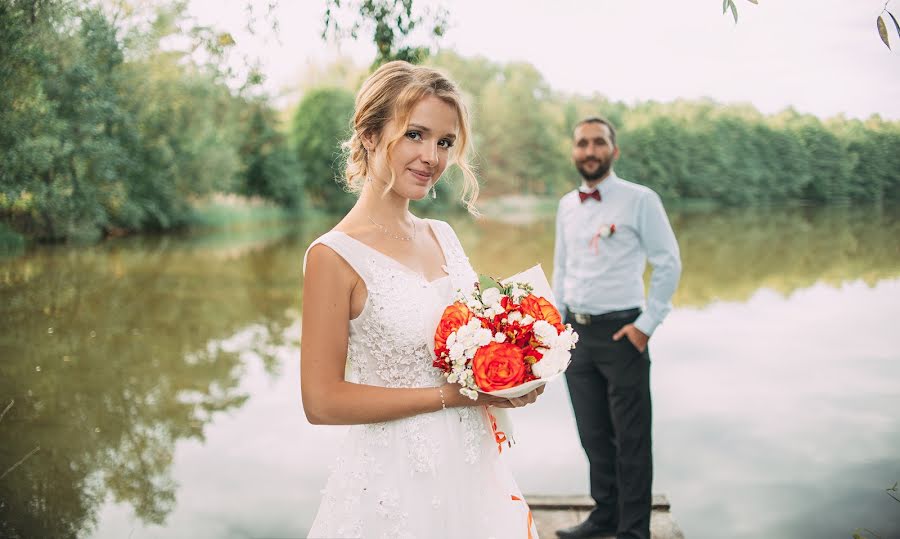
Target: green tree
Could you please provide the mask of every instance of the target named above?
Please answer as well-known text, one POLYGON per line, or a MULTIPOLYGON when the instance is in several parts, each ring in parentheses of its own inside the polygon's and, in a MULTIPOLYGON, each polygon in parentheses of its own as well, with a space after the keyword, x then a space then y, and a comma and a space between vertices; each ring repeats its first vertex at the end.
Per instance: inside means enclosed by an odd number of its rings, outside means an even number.
POLYGON ((341 158, 342 160, 341 143, 350 136, 350 121, 354 108, 354 95, 347 90, 334 88, 319 88, 311 91, 304 96, 293 117, 291 132, 292 143, 304 178, 309 203, 312 207, 332 212, 346 211, 352 206, 354 198, 344 190, 339 182, 342 173, 341 158))
POLYGON ((532 65, 515 63, 506 66, 500 74, 484 88, 480 102, 477 128, 481 136, 479 153, 483 161, 481 168, 488 193, 500 190, 521 194, 546 194, 560 179, 561 171, 558 165, 563 159, 557 142, 563 134, 563 127, 549 112, 550 89, 539 72, 532 65))
POLYGON ((0 218, 5 228, 34 238, 54 241, 133 231, 170 229, 190 223, 194 198, 214 192, 239 192, 263 195, 287 205, 299 205, 299 170, 270 112, 258 102, 266 98, 247 98, 247 90, 259 77, 251 70, 245 83, 236 90, 237 77, 226 62, 227 50, 235 43, 230 35, 188 24, 185 2, 168 2, 141 9, 128 5, 112 18, 101 10, 65 0, 0 2, 0 123, 0 218), (171 43, 186 44, 174 49, 171 43))
POLYGON ((247 117, 245 138, 241 148, 241 154, 243 166, 243 194, 255 195, 270 199, 290 208, 300 208, 304 201, 304 178, 295 156, 287 142, 287 138, 277 127, 276 112, 264 101, 258 101, 245 111, 247 117))

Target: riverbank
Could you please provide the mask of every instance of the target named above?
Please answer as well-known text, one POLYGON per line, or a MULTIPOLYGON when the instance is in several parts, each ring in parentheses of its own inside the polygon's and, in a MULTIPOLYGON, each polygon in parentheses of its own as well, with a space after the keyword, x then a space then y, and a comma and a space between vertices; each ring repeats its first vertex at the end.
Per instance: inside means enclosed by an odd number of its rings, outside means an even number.
MULTIPOLYGON (((191 211, 190 215, 182 226, 159 232, 140 230, 127 230, 115 228, 106 231, 105 235, 94 234, 69 238, 61 243, 74 244, 92 244, 111 238, 119 238, 129 236, 149 236, 171 234, 193 229, 225 229, 299 220, 322 216, 314 210, 286 208, 261 198, 227 193, 215 193, 208 196, 190 200, 191 211)), ((41 242, 16 231, 0 221, 0 256, 18 256, 25 253, 28 247, 41 242)))
MULTIPOLYGON (((478 199, 477 205, 483 217, 490 220, 512 224, 527 224, 555 218, 559 198, 554 196, 534 195, 521 195, 515 194, 478 199)), ((706 199, 678 199, 680 200, 664 201, 666 209, 670 211, 691 212, 713 211, 723 207, 720 203, 706 199)))

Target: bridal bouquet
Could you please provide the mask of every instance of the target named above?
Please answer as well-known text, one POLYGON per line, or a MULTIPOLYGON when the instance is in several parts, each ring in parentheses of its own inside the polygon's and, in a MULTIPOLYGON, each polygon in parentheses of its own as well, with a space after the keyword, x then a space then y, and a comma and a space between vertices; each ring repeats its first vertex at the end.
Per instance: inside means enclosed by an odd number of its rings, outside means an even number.
POLYGON ((461 384, 460 392, 474 400, 479 392, 509 398, 519 397, 546 383, 567 369, 570 359, 570 352, 579 338, 570 325, 562 325, 560 313, 547 297, 552 297, 543 272, 538 266, 482 290, 478 285, 469 295, 460 293, 456 301, 445 309, 435 332, 433 365, 444 373, 448 382, 461 384), (542 295, 536 295, 536 286, 547 291, 542 295))

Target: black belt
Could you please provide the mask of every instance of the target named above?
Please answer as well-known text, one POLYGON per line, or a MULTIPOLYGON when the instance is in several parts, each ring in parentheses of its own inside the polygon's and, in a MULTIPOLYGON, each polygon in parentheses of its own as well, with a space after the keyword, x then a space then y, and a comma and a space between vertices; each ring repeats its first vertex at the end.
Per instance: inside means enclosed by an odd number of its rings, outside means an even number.
POLYGON ((633 308, 631 309, 609 312, 597 315, 577 313, 571 313, 576 322, 581 325, 588 325, 605 321, 612 321, 636 318, 641 312, 641 308, 633 308))

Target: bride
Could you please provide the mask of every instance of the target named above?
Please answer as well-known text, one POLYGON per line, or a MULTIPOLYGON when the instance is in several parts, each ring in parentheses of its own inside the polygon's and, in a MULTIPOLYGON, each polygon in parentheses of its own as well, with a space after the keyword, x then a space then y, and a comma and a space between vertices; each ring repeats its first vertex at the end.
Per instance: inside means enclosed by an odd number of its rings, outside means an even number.
POLYGON ((336 227, 313 242, 305 255, 301 388, 304 413, 312 424, 352 425, 327 484, 309 537, 422 538, 537 538, 529 511, 508 469, 500 459, 485 406, 518 407, 534 402, 543 388, 512 400, 481 394, 475 402, 459 393, 459 385, 446 383, 432 362, 429 349, 439 317, 458 290, 471 291, 477 279, 453 230, 446 222, 419 218, 409 212, 409 201, 424 198, 450 163, 459 166, 465 179, 464 201, 471 211, 478 184, 465 158, 470 136, 467 113, 455 84, 433 69, 393 61, 381 67, 366 80, 357 96, 346 175, 348 186, 360 195, 355 205, 336 227))

